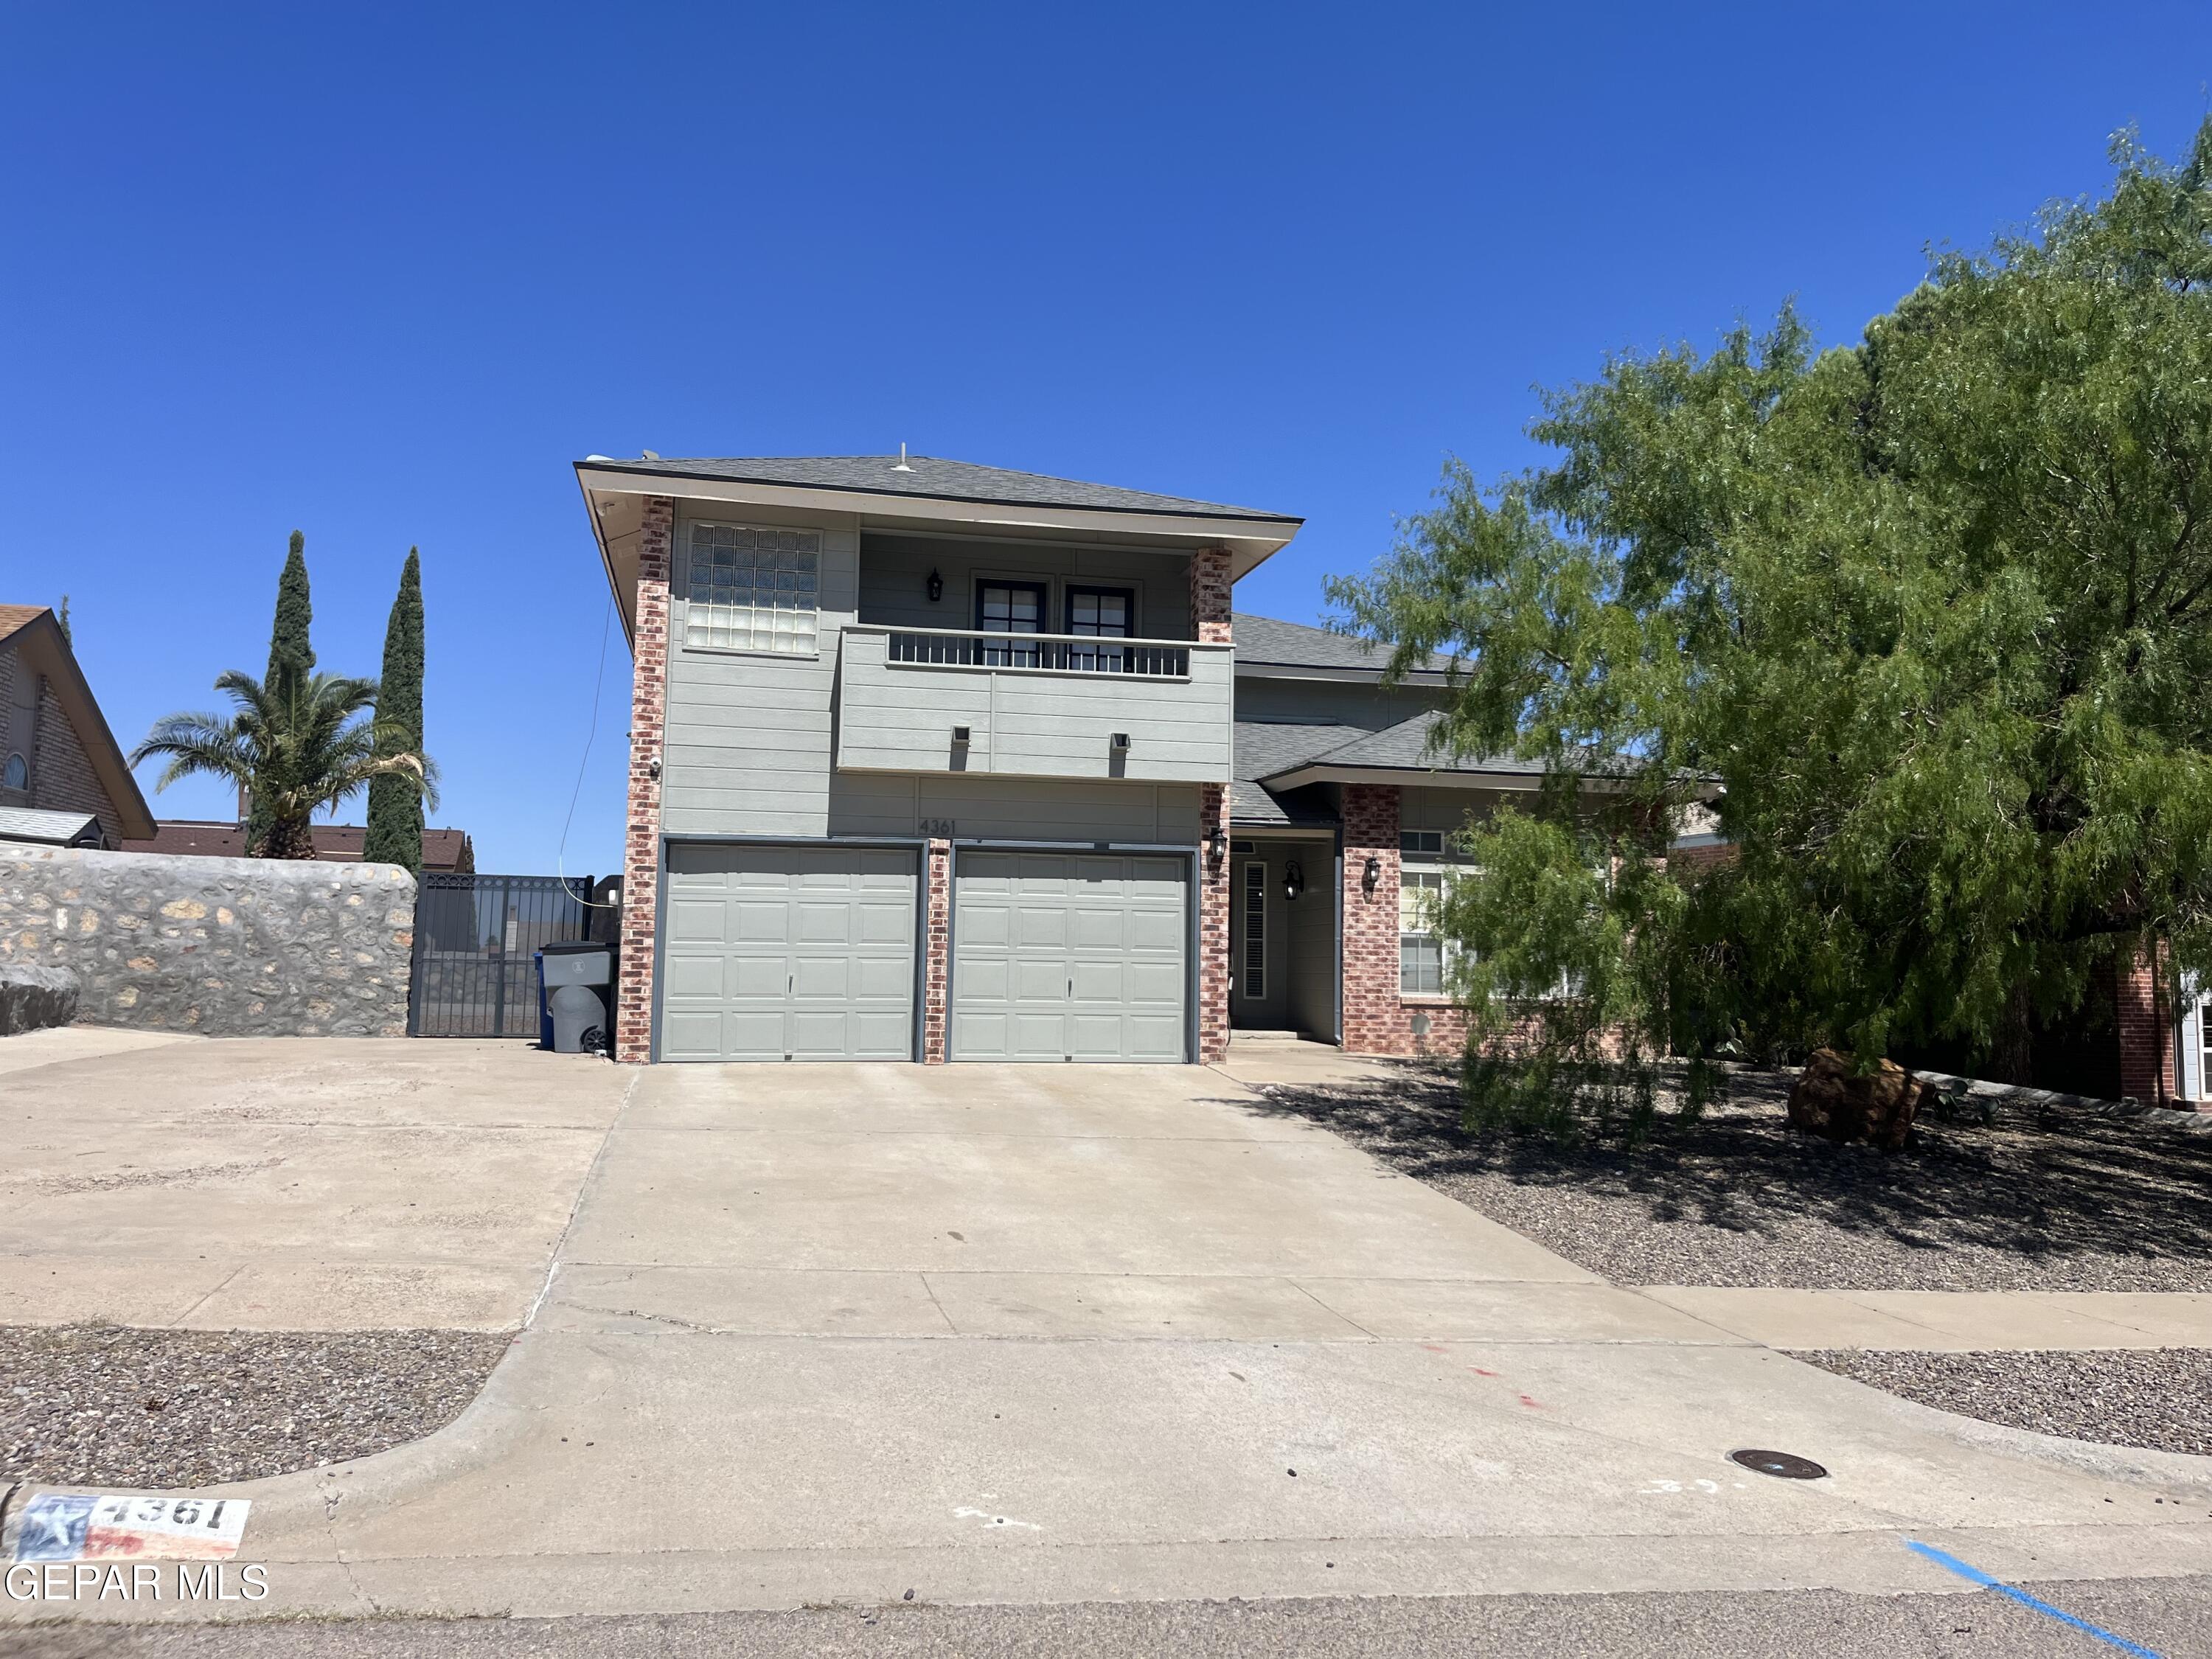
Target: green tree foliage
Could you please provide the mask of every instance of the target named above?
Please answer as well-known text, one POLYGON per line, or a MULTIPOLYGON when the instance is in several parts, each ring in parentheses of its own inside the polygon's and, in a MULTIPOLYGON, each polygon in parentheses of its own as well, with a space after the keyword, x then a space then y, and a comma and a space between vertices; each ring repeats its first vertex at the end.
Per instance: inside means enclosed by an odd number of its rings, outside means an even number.
POLYGON ((156 756, 168 762, 156 785, 161 789, 188 775, 210 775, 245 787, 268 816, 268 829, 249 849, 257 857, 312 859, 311 823, 315 811, 343 803, 379 778, 391 777, 435 802, 435 769, 422 756, 396 746, 402 732, 387 721, 363 717, 378 696, 374 680, 298 672, 288 667, 279 685, 271 686, 236 671, 222 674, 214 684, 234 705, 232 714, 180 713, 161 719, 130 757, 132 766, 156 756))
MULTIPOLYGON (((388 620, 377 706, 379 719, 392 730, 387 744, 392 753, 423 753, 423 708, 424 631, 418 550, 410 548, 388 620)), ((422 793, 404 775, 388 773, 370 781, 364 860, 398 865, 420 874, 423 821, 422 793)))
MULTIPOLYGON (((280 574, 267 670, 261 684, 273 694, 287 684, 289 675, 303 679, 313 672, 316 658, 311 642, 312 611, 308 574, 304 557, 304 533, 296 528, 290 535, 287 557, 280 574)), ((251 856, 269 840, 271 826, 270 813, 258 796, 247 798, 246 844, 251 856)))
POLYGON ((1611 361, 1597 381, 1548 396, 1533 432, 1558 458, 1485 490, 1459 465, 1372 574, 1332 586, 1358 629, 1390 644, 1400 668, 1444 650, 1461 663, 1441 741, 1458 752, 1513 752, 1546 763, 1539 810, 1462 836, 1468 873, 1443 908, 1483 1053, 1496 1054, 1556 965, 1586 975, 1587 993, 1541 1005, 1556 1053, 1590 1059, 1603 1022, 1626 1019, 1633 1043, 1708 1054, 1732 1039, 1771 1053, 1840 1042, 1867 1065, 1893 1044, 1960 1041, 2018 1076, 2035 1021, 2064 1018, 2150 939, 2170 939, 2175 971, 2212 967, 2212 120, 2184 167, 2166 166, 2124 137, 2104 199, 2061 206, 1980 254, 1937 257, 1924 283, 1849 348, 1818 353, 1790 310, 1759 337, 1739 327, 1707 356, 1681 349, 1611 361), (1716 789, 1720 824, 1741 856, 1698 878, 1661 863, 1686 802, 1716 789))

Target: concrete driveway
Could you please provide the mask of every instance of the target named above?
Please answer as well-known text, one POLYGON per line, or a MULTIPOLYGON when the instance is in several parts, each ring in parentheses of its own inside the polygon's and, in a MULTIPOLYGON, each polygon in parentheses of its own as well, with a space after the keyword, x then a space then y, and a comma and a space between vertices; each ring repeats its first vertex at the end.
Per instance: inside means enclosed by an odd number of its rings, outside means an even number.
MULTIPOLYGON (((429 1439, 347 1466, 232 1488, 257 1500, 245 1557, 270 1563, 270 1599, 240 1613, 640 1613, 902 1601, 1003 1601, 1805 1587, 1887 1591, 1965 1588, 1905 1545, 1918 1538, 2006 1577, 2182 1574, 2212 1559, 2212 1462, 2076 1447, 1942 1416, 1812 1369, 1583 1271, 1266 1103, 1225 1074, 1192 1068, 881 1066, 584 1068, 572 1119, 517 1128, 568 1168, 592 1158, 544 1303, 472 1408, 429 1439), (1745 1445, 1791 1451, 1828 1465, 1829 1479, 1799 1484, 1747 1473, 1725 1457, 1745 1445), (629 1091, 602 1144, 587 1115, 629 1091)), ((419 1043, 364 1059, 458 1066, 461 1051, 419 1043)), ((425 1162, 412 1179, 442 1207, 468 1212, 425 1162)), ((541 1196, 529 1237, 557 1231, 558 1203, 541 1196)), ((94 1617, 179 1611, 106 1606, 94 1617)), ((191 1158, 245 1158, 228 1142, 191 1158)))
POLYGON ((533 1303, 582 1181, 630 1080, 600 1060, 536 1054, 518 1044, 354 1040, 208 1040, 73 1027, 0 1041, 0 1324, 88 1321, 211 1329, 518 1328, 533 1303))

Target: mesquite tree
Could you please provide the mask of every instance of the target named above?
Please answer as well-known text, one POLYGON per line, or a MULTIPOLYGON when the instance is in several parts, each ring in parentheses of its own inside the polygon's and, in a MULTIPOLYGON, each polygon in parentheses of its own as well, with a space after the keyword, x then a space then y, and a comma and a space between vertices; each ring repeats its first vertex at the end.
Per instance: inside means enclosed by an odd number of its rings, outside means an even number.
POLYGON ((1603 1060, 1601 1030, 1698 1054, 1734 1040, 1777 1053, 1835 1042, 1868 1066, 1893 1044, 1959 1042, 2018 1077, 2037 1023, 2067 1018, 2116 967, 2163 939, 2172 973, 2212 966, 2212 120, 2185 166, 2165 166, 2124 137, 2106 198, 2047 210, 2033 232, 1934 261, 1925 282, 1850 347, 1820 353, 1789 310, 1760 337, 1740 328, 1708 355, 1682 349, 1612 361, 1595 381, 1550 396, 1533 430, 1558 459, 1486 489, 1458 465, 1371 574, 1332 586, 1353 623, 1409 667, 1443 650, 1462 663, 1443 740, 1462 751, 1511 751, 1547 763, 1540 805, 1462 836, 1465 873, 1441 905, 1487 1088, 1530 1082, 1493 1041, 1511 1028, 1568 1068, 1603 1060), (1710 796, 1738 858, 1693 874, 1662 862, 1686 801, 1710 796))

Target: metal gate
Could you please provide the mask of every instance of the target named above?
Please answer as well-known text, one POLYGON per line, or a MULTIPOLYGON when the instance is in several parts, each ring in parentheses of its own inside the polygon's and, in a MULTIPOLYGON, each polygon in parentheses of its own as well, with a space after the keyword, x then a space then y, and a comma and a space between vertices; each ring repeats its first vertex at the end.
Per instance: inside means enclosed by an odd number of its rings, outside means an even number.
POLYGON ((592 878, 424 872, 419 878, 409 997, 409 1034, 422 1036, 536 1038, 540 1032, 533 953, 546 944, 594 937, 592 878))

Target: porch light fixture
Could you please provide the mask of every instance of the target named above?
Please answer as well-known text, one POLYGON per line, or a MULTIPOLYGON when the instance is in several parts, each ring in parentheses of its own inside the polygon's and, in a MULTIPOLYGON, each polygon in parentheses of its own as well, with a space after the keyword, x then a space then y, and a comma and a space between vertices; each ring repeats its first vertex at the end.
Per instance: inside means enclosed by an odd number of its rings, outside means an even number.
POLYGON ((1304 890, 1305 882, 1302 866, 1298 861, 1291 860, 1285 864, 1284 873, 1284 885, 1285 900, 1295 901, 1304 890))
POLYGON ((1378 856, 1370 855, 1365 859, 1362 876, 1362 889, 1364 895, 1372 896, 1379 882, 1381 868, 1378 856))
POLYGON ((926 580, 926 589, 929 600, 933 603, 940 601, 944 592, 944 580, 936 568, 933 568, 926 580))
POLYGON ((1226 858, 1227 837, 1218 823, 1210 832, 1207 840, 1209 866, 1218 870, 1226 858))

